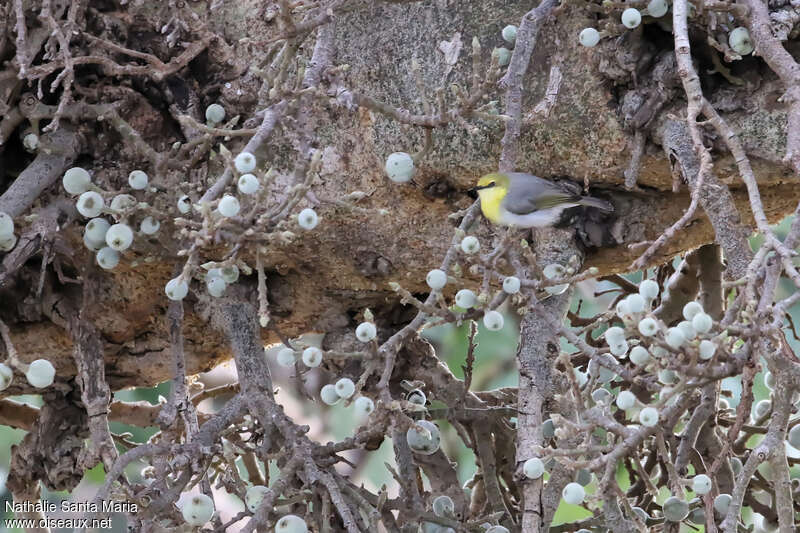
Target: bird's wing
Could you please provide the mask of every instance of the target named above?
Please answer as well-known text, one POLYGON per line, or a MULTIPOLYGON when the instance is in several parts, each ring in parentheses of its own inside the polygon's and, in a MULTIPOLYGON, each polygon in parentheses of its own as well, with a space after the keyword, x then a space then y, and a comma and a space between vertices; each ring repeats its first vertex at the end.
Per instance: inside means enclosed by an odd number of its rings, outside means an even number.
POLYGON ((511 213, 522 215, 538 210, 551 208, 572 201, 577 205, 579 198, 562 190, 547 180, 526 173, 509 173, 510 181, 508 193, 503 200, 502 206, 511 213))

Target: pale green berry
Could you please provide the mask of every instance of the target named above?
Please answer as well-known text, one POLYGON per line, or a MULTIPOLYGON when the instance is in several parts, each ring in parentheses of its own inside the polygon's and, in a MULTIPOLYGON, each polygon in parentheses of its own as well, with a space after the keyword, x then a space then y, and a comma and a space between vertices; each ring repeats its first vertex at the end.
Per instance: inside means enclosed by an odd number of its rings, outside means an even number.
POLYGON ((445 495, 439 495, 433 500, 432 504, 432 508, 435 515, 442 517, 448 517, 454 515, 455 507, 453 500, 449 496, 445 495))
POLYGON ((0 252, 8 252, 12 250, 15 246, 17 242, 17 238, 15 235, 11 235, 11 237, 4 239, 0 239, 0 252))
POLYGON ((12 237, 15 229, 13 218, 5 212, 0 212, 0 240, 8 239, 12 237))
POLYGON ((250 512, 255 513, 269 490, 266 486, 260 485, 255 485, 248 488, 245 495, 245 502, 247 507, 250 512))
POLYGON ((187 281, 184 280, 180 277, 176 277, 167 282, 165 289, 165 293, 170 300, 179 301, 184 299, 188 293, 189 286, 187 281))
POLYGON ((618 301, 615 307, 615 313, 621 318, 623 318, 631 313, 628 307, 628 303, 626 299, 621 299, 623 300, 618 301))
POLYGON ((221 275, 224 280, 229 284, 235 283, 239 277, 239 268, 235 265, 230 265, 221 269, 221 275))
POLYGON ((84 234, 88 240, 92 242, 105 244, 105 239, 107 232, 111 225, 105 218, 93 218, 86 225, 84 234))
POLYGON ((90 218, 98 217, 101 213, 105 205, 104 200, 100 194, 94 191, 86 191, 80 195, 76 203, 76 207, 79 213, 85 217, 90 218))
POLYGON ((663 369, 658 372, 658 378, 661 383, 669 385, 674 384, 678 381, 678 375, 674 371, 667 369, 663 369))
POLYGON ((649 279, 645 279, 640 283, 639 288, 639 294, 647 300, 653 300, 658 297, 659 293, 659 286, 657 282, 653 280, 649 279))
POLYGON ((678 323, 677 327, 683 334, 686 339, 690 340, 694 339, 697 335, 697 333, 691 322, 687 320, 678 323))
POLYGON ((282 517, 278 520, 274 529, 275 533, 308 533, 307 523, 299 516, 290 514, 282 517))
POLYGON ((592 392, 591 397, 593 401, 597 404, 610 404, 611 397, 612 397, 611 393, 607 390, 603 388, 598 388, 592 392))
POLYGON ((206 108, 205 113, 206 120, 211 124, 216 124, 222 122, 224 119, 226 114, 225 110, 221 105, 216 103, 212 103, 206 108))
POLYGON ((773 390, 775 387, 775 380, 774 376, 770 371, 765 372, 763 379, 765 385, 768 389, 773 390))
POLYGON ((502 67, 506 66, 510 63, 512 52, 503 46, 499 48, 495 48, 492 53, 493 57, 497 57, 497 64, 502 67))
POLYGON ((708 333, 711 329, 713 325, 712 318, 708 314, 704 313, 697 313, 693 318, 691 323, 694 330, 700 333, 708 333))
POLYGON ((106 244, 111 248, 117 251, 123 251, 129 248, 133 241, 134 235, 132 229, 126 224, 118 223, 111 226, 106 233, 106 244))
POLYGON ((432 422, 425 420, 416 421, 416 426, 412 427, 407 430, 406 437, 407 442, 411 450, 422 455, 430 455, 434 453, 439 449, 440 443, 440 432, 438 427, 432 422), (429 432, 429 436, 415 427, 419 426, 429 432))
POLYGON ((639 321, 637 328, 641 335, 645 337, 651 337, 655 335, 658 329, 657 321, 650 317, 646 317, 639 321))
POLYGON ((578 483, 572 482, 567 484, 562 491, 562 498, 568 503, 574 505, 580 505, 584 501, 585 495, 585 489, 578 483))
POLYGON ((39 146, 40 142, 39 137, 33 133, 29 133, 24 136, 23 141, 23 145, 25 149, 31 152, 35 151, 39 146))
POLYGON ((696 494, 700 495, 704 495, 710 492, 712 488, 712 482, 710 477, 704 474, 700 474, 695 476, 692 480, 692 489, 696 494))
POLYGON ((639 293, 630 294, 626 299, 629 313, 639 313, 644 311, 645 307, 645 300, 639 293))
POLYGON ((38 359, 30 363, 25 375, 27 380, 33 387, 40 388, 45 388, 49 386, 53 383, 55 374, 55 369, 49 361, 45 359, 38 359))
POLYGON ((553 263, 545 266, 543 270, 543 274, 546 278, 550 280, 562 278, 566 275, 566 269, 562 265, 553 263))
MULTIPOLYGON (((737 457, 733 456, 735 457, 731 457, 730 462, 731 468, 735 476, 738 476, 741 471, 743 467, 742 461, 737 457)), ((798 440, 798 444, 800 444, 800 437, 798 440)))
POLYGON ((623 329, 616 326, 612 326, 606 330, 604 335, 606 340, 608 344, 614 344, 626 341, 625 337, 625 333, 623 329))
POLYGON ((327 384, 321 388, 320 393, 320 397, 323 402, 328 405, 334 405, 338 403, 342 399, 337 392, 335 386, 332 384, 327 384))
POLYGON ((220 277, 212 277, 206 280, 207 291, 211 296, 216 297, 220 297, 225 292, 227 285, 225 281, 220 277))
POLYGON ((582 30, 579 35, 579 43, 585 47, 592 47, 596 46, 599 42, 600 38, 600 34, 595 28, 587 27, 582 30))
POLYGON ((473 254, 479 251, 480 247, 480 243, 476 236, 465 236, 460 243, 460 247, 463 252, 467 254, 473 254))
POLYGON ((796 448, 800 449, 800 424, 796 424, 788 432, 787 441, 788 439, 789 444, 796 448))
POLYGON ((715 497, 713 504, 714 509, 720 516, 724 516, 727 514, 732 498, 730 494, 722 493, 715 497))
POLYGON ((665 337, 665 341, 671 348, 676 349, 680 348, 686 341, 686 337, 682 331, 676 327, 668 329, 665 337))
POLYGON ((501 33, 504 40, 512 47, 514 47, 516 39, 517 33, 517 27, 513 25, 508 25, 503 28, 501 33))
POLYGON ((623 357, 627 354, 629 347, 628 342, 624 340, 621 342, 610 344, 610 350, 612 354, 619 358, 623 357))
POLYGON ((254 175, 250 173, 240 175, 237 186, 239 192, 246 195, 250 195, 255 193, 259 190, 260 186, 258 178, 254 175))
POLYGON ((367 397, 363 396, 359 396, 354 402, 354 406, 356 414, 362 417, 365 417, 372 413, 375 409, 373 400, 367 397))
POLYGON ((483 323, 487 330, 494 331, 498 331, 502 329, 504 325, 504 319, 502 314, 494 310, 490 310, 485 313, 483 317, 483 323))
POLYGON ((399 183, 404 183, 410 181, 414 174, 414 162, 411 156, 404 152, 396 152, 389 155, 385 164, 385 170, 390 180, 399 183))
POLYGON ((683 308, 682 312, 683 316, 686 320, 690 321, 699 313, 703 313, 704 311, 702 307, 698 302, 693 301, 687 303, 683 308))
POLYGON ((123 211, 130 208, 135 206, 137 203, 136 198, 128 194, 119 194, 114 197, 110 205, 110 208, 115 211, 123 211))
POLYGON ((160 228, 160 222, 151 216, 147 216, 141 221, 140 226, 140 232, 146 235, 152 235, 158 232, 160 228))
POLYGON ((523 472, 525 476, 529 479, 537 479, 541 477, 544 473, 545 469, 545 465, 541 459, 537 457, 533 457, 526 460, 523 465, 523 472))
POLYGON ((749 55, 754 49, 754 47, 748 30, 744 27, 736 27, 729 35, 729 45, 738 55, 749 55))
POLYGON ((503 291, 509 294, 515 294, 519 292, 521 284, 520 279, 514 276, 508 276, 503 281, 503 291))
POLYGON ((177 200, 177 205, 179 212, 183 214, 187 214, 191 209, 191 200, 187 195, 183 195, 177 200))
POLYGON ((652 427, 656 426, 659 420, 659 414, 656 408, 650 407, 646 407, 640 412, 639 416, 639 420, 642 425, 646 427, 652 427))
POLYGON ((238 215, 240 210, 240 206, 239 202, 237 198, 231 195, 224 195, 222 199, 220 199, 217 210, 222 216, 227 218, 234 217, 238 215))
POLYGON ((717 345, 713 341, 707 340, 701 340, 700 343, 700 359, 708 360, 712 358, 717 350, 717 345))
POLYGON ((105 247, 105 240, 97 241, 90 239, 86 233, 83 234, 83 240, 85 247, 91 251, 97 251, 104 247, 105 247))
POLYGON ((446 284, 447 280, 447 276, 445 272, 439 269, 434 269, 429 271, 426 277, 426 282, 432 290, 439 290, 443 288, 446 284))
POLYGON ((638 366, 643 366, 647 364, 651 359, 650 355, 646 348, 640 345, 636 345, 631 351, 629 355, 629 358, 632 363, 638 366))
POLYGON ((628 8, 623 11, 621 18, 621 23, 630 30, 639 26, 641 22, 641 14, 638 9, 632 8, 628 8))
POLYGON ((89 174, 85 169, 78 167, 73 167, 66 171, 62 179, 62 183, 65 190, 72 195, 78 195, 87 191, 91 184, 91 178, 89 174))
POLYGON ((662 512, 665 519, 670 522, 679 522, 685 519, 688 515, 689 511, 689 507, 688 503, 675 496, 671 496, 665 500, 662 506, 662 512))
POLYGON ((304 365, 310 368, 317 367, 321 364, 323 357, 322 351, 318 348, 313 346, 305 349, 302 353, 302 361, 304 365))
POLYGON ((13 379, 13 371, 10 367, 3 363, 0 363, 0 390, 4 390, 9 387, 13 379))
POLYGON ((365 343, 375 339, 377 332, 376 328, 374 324, 370 322, 361 322, 356 329, 355 333, 358 340, 365 343))
POLYGON ((650 0, 647 6, 647 13, 651 16, 655 18, 659 18, 665 15, 669 8, 668 4, 666 0, 650 0))
POLYGON ((208 496, 204 494, 197 494, 190 497, 182 507, 182 515, 187 524, 194 526, 201 526, 208 522, 212 517, 214 513, 214 504, 212 499, 208 496))
POLYGON ((767 415, 772 409, 772 405, 771 401, 767 399, 763 399, 756 403, 754 408, 755 414, 757 418, 761 418, 767 415))
POLYGON ((632 409, 636 404, 636 396, 632 392, 625 390, 619 392, 616 399, 616 404, 619 409, 625 410, 632 409))
POLYGON ((241 152, 234 160, 234 165, 237 171, 242 174, 247 173, 251 173, 256 167, 257 162, 256 157, 252 154, 248 152, 241 152))
POLYGON ((142 190, 146 188, 148 184, 149 179, 147 174, 140 170, 134 170, 129 174, 128 181, 130 186, 135 190, 142 190))
POLYGON ((425 393, 419 389, 414 389, 407 394, 406 400, 410 403, 417 405, 423 406, 426 404, 427 400, 425 393))
POLYGON ((456 293, 455 300, 455 304, 460 307, 464 309, 468 309, 474 306, 476 302, 476 296, 474 292, 469 289, 461 289, 456 293))
POLYGON ((106 270, 110 270, 116 267, 120 260, 120 254, 115 250, 107 246, 99 250, 96 255, 96 260, 99 266, 106 270))
POLYGON ((335 385, 335 389, 337 393, 341 398, 345 399, 349 398, 354 394, 355 390, 355 383, 350 379, 345 377, 338 380, 335 385))
POLYGON ((298 215, 298 223, 300 227, 306 230, 310 230, 314 229, 317 225, 319 220, 318 216, 314 210, 310 208, 304 208, 298 215))
POLYGON ((279 350, 276 355, 276 359, 279 365, 286 367, 294 367, 296 360, 296 356, 295 351, 288 347, 284 347, 279 350))

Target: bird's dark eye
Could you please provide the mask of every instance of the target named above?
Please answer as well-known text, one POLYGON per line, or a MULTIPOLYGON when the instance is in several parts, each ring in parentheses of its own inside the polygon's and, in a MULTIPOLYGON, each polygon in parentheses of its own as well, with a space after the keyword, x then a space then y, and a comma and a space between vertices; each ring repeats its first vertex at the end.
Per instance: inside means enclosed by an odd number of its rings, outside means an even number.
POLYGON ((492 181, 488 183, 487 187, 491 187, 495 186, 495 182, 493 181, 492 181))

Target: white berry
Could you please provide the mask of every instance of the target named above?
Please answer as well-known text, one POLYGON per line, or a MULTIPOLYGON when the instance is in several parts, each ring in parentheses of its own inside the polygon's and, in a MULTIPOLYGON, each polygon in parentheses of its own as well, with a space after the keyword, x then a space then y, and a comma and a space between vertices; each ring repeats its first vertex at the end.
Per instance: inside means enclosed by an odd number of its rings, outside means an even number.
POLYGON ((414 162, 411 156, 404 152, 396 152, 389 155, 385 164, 385 170, 390 180, 399 183, 404 183, 410 181, 413 176, 415 170, 414 166, 414 162))
POLYGON ((298 223, 300 227, 306 230, 310 230, 314 229, 317 225, 319 221, 318 216, 314 210, 310 208, 304 208, 298 215, 298 223))
POLYGON ((711 491, 712 487, 712 482, 709 476, 703 474, 699 474, 694 477, 692 481, 692 488, 695 493, 700 495, 704 495, 711 491))
POLYGON ((140 230, 142 234, 148 235, 152 235, 158 232, 160 228, 160 222, 151 216, 147 216, 141 221, 140 226, 140 230))
POLYGON ((123 251, 129 248, 132 243, 134 235, 132 229, 126 224, 119 223, 111 226, 106 233, 106 244, 113 249, 119 251, 123 251))
POLYGON ((483 323, 486 328, 491 331, 498 331, 502 329, 504 324, 504 320, 503 315, 499 312, 494 310, 490 310, 485 313, 483 319, 483 323))
POLYGON ((682 331, 676 327, 668 328, 665 338, 666 343, 673 349, 677 349, 681 347, 686 341, 686 337, 682 331))
POLYGON ((515 294, 519 292, 521 285, 520 279, 514 276, 508 276, 503 281, 503 291, 509 294, 515 294))
POLYGON ((240 209, 240 205, 238 199, 231 195, 225 195, 219 202, 217 210, 222 216, 227 218, 231 217, 235 217, 239 213, 240 209))
POLYGON ((107 232, 111 225, 105 218, 93 218, 87 223, 84 233, 88 240, 92 241, 92 242, 105 244, 105 239, 107 232))
POLYGON ((99 250, 96 255, 96 260, 99 266, 106 270, 110 270, 116 267, 120 260, 120 254, 115 250, 107 246, 99 250))
POLYGON ((665 15, 668 11, 669 7, 666 0, 650 0, 647 6, 647 13, 651 16, 655 18, 659 18, 665 15))
POLYGON ((659 286, 657 282, 653 280, 647 279, 641 282, 639 286, 639 294, 647 300, 653 300, 658 296, 659 292, 659 286))
POLYGON ((523 465, 523 472, 525 476, 529 479, 536 479, 540 478, 543 474, 545 470, 545 466, 543 462, 540 458, 534 457, 526 460, 523 465))
POLYGON ((480 247, 480 243, 476 236, 467 236, 462 239, 460 246, 462 251, 467 254, 473 254, 479 251, 480 247))
POLYGON ((476 302, 477 298, 474 292, 469 289, 461 289, 456 293, 455 300, 456 305, 464 309, 468 309, 474 306, 476 302))
POLYGON ((628 310, 631 313, 639 313, 644 311, 645 305, 645 301, 644 297, 637 293, 629 295, 626 299, 628 310))
POLYGON ((496 57, 498 65, 502 67, 507 66, 510 62, 512 54, 510 50, 504 47, 495 48, 492 53, 493 57, 496 57))
POLYGON ((685 519, 688 515, 689 511, 689 507, 688 503, 675 496, 671 496, 665 500, 662 506, 662 512, 666 520, 670 522, 679 522, 685 519))
POLYGON ((427 403, 427 399, 425 394, 422 390, 418 389, 414 389, 407 394, 406 400, 410 403, 417 405, 423 406, 427 403))
POLYGON ((632 392, 625 390, 619 392, 616 399, 616 404, 620 409, 625 410, 631 409, 635 406, 636 402, 636 397, 632 392))
POLYGON ((213 500, 208 496, 204 494, 198 494, 193 496, 182 506, 182 515, 187 524, 194 526, 200 526, 208 522, 212 517, 214 513, 214 507, 213 500))
POLYGON ((300 517, 292 514, 281 517, 278 521, 274 529, 275 533, 308 533, 307 523, 300 517))
POLYGON ((647 364, 651 359, 649 353, 646 348, 640 345, 637 345, 630 351, 629 358, 632 363, 638 366, 643 366, 647 364))
POLYGON ((248 152, 241 152, 234 160, 234 165, 236 169, 239 173, 251 173, 256 167, 256 163, 257 161, 254 155, 248 152))
POLYGON ((13 380, 13 372, 11 368, 4 363, 0 363, 0 390, 4 390, 8 388, 13 380))
POLYGON ((225 292, 227 285, 225 281, 220 277, 212 277, 208 279, 207 278, 206 283, 207 291, 211 296, 216 297, 220 297, 225 292))
POLYGON ((15 246, 17 242, 17 238, 14 234, 10 238, 0 239, 0 252, 8 252, 12 250, 15 246))
POLYGON ((730 504, 732 500, 731 494, 721 493, 714 500, 713 506, 715 511, 721 516, 726 515, 730 504))
POLYGON ((312 368, 317 367, 321 364, 323 357, 322 351, 318 348, 314 347, 307 347, 302 353, 302 361, 305 366, 312 368))
POLYGON ((69 194, 74 195, 82 194, 88 190, 91 183, 91 179, 89 174, 85 169, 78 167, 73 167, 66 171, 62 179, 62 183, 65 189, 69 194))
POLYGON ((678 323, 677 328, 683 333, 684 337, 688 340, 694 339, 697 335, 697 333, 693 326, 691 322, 687 320, 678 323))
POLYGON ((276 355, 276 359, 279 365, 286 367, 294 367, 296 360, 296 356, 295 351, 287 347, 283 347, 285 348, 280 349, 276 355))
POLYGON ((180 213, 184 214, 188 213, 191 209, 191 200, 187 195, 183 195, 178 199, 177 204, 178 209, 180 213))
POLYGON ((320 397, 323 402, 328 405, 334 405, 342 399, 337 392, 335 386, 332 384, 327 384, 321 388, 320 393, 320 397))
POLYGON ((587 27, 582 30, 579 35, 579 43, 585 47, 592 47, 596 46, 599 42, 600 38, 600 34, 595 28, 587 27))
POLYGON ((654 319, 649 317, 646 317, 640 320, 637 327, 641 335, 645 337, 651 337, 655 335, 658 331, 658 327, 657 323, 654 319))
POLYGON ((416 422, 416 426, 409 428, 406 435, 407 442, 411 450, 422 455, 429 455, 434 453, 439 449, 440 443, 440 432, 438 427, 432 422, 425 420, 421 420, 416 422), (427 435, 415 427, 419 426, 427 431, 431 435, 427 435))
POLYGON ((207 121, 211 124, 216 124, 221 122, 224 120, 226 113, 224 108, 220 104, 214 103, 208 106, 205 111, 205 116, 207 121))
POLYGON ((177 301, 185 298, 188 293, 189 286, 187 282, 180 277, 176 277, 167 282, 165 289, 165 293, 169 299, 177 301))
POLYGON ((26 372, 26 379, 31 385, 37 388, 44 388, 49 386, 53 383, 55 374, 55 369, 49 361, 45 359, 38 359, 32 362, 31 362, 26 372))
POLYGON ((729 35, 729 45, 738 55, 749 55, 754 49, 753 44, 748 30, 744 27, 736 27, 729 35))
POLYGON ((446 285, 447 279, 446 273, 439 269, 434 269, 429 271, 426 277, 426 282, 432 290, 438 290, 442 288, 446 285))
POLYGON ((703 307, 697 302, 693 301, 687 303, 683 308, 682 313, 685 320, 690 321, 699 313, 704 312, 703 307))
POLYGON ((14 230, 14 222, 10 215, 4 212, 0 212, 0 240, 8 239, 12 237, 14 230))
POLYGON ((356 329, 356 336, 358 340, 365 343, 373 340, 376 336, 377 332, 376 328, 374 324, 370 322, 362 322, 356 329))
POLYGON ((630 29, 636 28, 640 25, 641 21, 641 13, 637 9, 633 8, 628 8, 623 11, 621 18, 621 21, 624 26, 630 29))
POLYGON ((518 28, 513 25, 508 25, 503 28, 501 33, 503 38, 512 48, 515 44, 517 33, 518 28))
POLYGON ((355 385, 351 379, 345 377, 338 380, 335 385, 335 389, 337 393, 340 397, 344 399, 349 398, 354 394, 355 390, 355 385))
POLYGON ((800 423, 799 425, 795 425, 789 430, 787 439, 789 443, 794 447, 800 449, 800 423))
POLYGON ((247 173, 240 176, 239 180, 237 185, 238 189, 242 194, 249 195, 253 194, 259 190, 260 184, 258 178, 254 175, 250 173, 247 173))
POLYGON ((362 417, 367 416, 373 412, 375 408, 374 403, 370 398, 363 396, 359 396, 354 402, 355 413, 362 417))
POLYGON ((656 408, 650 407, 646 407, 640 412, 639 416, 639 420, 642 425, 648 427, 654 427, 658 423, 659 419, 659 414, 656 408))
POLYGON ((36 150, 39 146, 40 142, 39 137, 33 133, 29 133, 24 136, 23 141, 23 145, 25 149, 32 152, 36 150))
POLYGON ((80 195, 76 203, 76 207, 80 214, 88 218, 93 218, 100 215, 105 205, 104 200, 99 193, 92 191, 86 191, 80 195))
POLYGON ((140 170, 133 170, 129 175, 128 180, 129 184, 133 189, 138 190, 142 190, 146 188, 148 184, 149 179, 147 174, 140 170))
POLYGON ((605 338, 608 344, 612 344, 626 341, 624 331, 621 327, 613 326, 606 330, 605 334, 605 338))
POLYGON ((708 333, 711 329, 713 325, 712 318, 708 314, 704 313, 699 313, 694 316, 691 323, 693 328, 699 333, 708 333))
POLYGON ((562 491, 562 496, 565 502, 574 505, 580 505, 583 501, 585 497, 585 489, 578 483, 572 482, 567 484, 562 491))
POLYGON ((235 283, 239 277, 239 268, 235 265, 230 265, 221 269, 221 274, 223 279, 229 284, 235 283))

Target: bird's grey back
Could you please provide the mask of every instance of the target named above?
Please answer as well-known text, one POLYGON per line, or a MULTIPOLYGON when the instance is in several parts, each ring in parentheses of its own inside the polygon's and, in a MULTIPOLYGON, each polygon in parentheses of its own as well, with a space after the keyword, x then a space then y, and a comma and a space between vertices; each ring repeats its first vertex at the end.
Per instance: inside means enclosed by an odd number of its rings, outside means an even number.
POLYGON ((510 179, 509 190, 503 201, 503 206, 509 211, 516 214, 526 214, 536 210, 552 207, 550 202, 544 203, 540 200, 545 196, 564 202, 572 199, 576 200, 575 205, 578 205, 578 197, 566 192, 551 181, 524 173, 508 173, 510 179))

